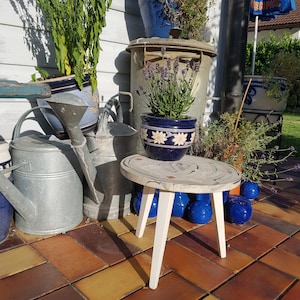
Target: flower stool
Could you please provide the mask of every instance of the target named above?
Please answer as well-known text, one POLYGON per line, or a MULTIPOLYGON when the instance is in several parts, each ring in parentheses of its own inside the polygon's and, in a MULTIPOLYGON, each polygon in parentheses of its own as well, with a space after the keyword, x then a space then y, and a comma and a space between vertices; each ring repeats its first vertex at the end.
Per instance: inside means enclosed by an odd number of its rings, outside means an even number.
POLYGON ((136 232, 136 237, 142 237, 144 232, 152 200, 156 189, 160 189, 159 199, 153 250, 149 286, 152 290, 157 288, 166 242, 167 234, 170 222, 175 192, 181 192, 198 194, 199 193, 212 193, 212 203, 215 219, 219 251, 221 258, 226 258, 226 247, 224 217, 223 200, 222 192, 233 188, 240 184, 241 174, 233 167, 225 163, 213 160, 195 156, 185 155, 181 160, 175 161, 162 161, 154 160, 138 154, 127 157, 121 161, 120 168, 122 173, 127 179, 144 186, 142 200, 136 232))

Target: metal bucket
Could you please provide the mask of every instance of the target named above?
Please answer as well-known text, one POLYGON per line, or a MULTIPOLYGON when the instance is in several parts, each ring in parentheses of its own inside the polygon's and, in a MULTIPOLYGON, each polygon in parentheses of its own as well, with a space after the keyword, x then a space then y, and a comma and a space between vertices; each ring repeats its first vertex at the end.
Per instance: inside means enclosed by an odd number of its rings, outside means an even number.
POLYGON ((83 207, 85 215, 91 218, 100 220, 121 218, 130 213, 130 205, 132 196, 133 184, 120 173, 120 161, 127 156, 136 153, 137 135, 137 131, 132 127, 122 123, 122 113, 119 101, 113 96, 106 104, 100 115, 97 133, 93 132, 86 134, 87 145, 91 154, 93 162, 97 170, 97 174, 95 182, 95 186, 101 205, 97 204, 93 201, 88 193, 88 188, 84 192, 84 202, 83 207), (108 122, 109 116, 113 116, 114 122, 108 122), (116 114, 112 113, 111 107, 116 107, 116 114))
POLYGON ((37 217, 32 221, 25 220, 18 212, 18 208, 16 207, 15 223, 16 227, 26 233, 41 235, 61 233, 71 229, 81 222, 83 215, 82 208, 83 196, 82 175, 78 160, 72 148, 69 140, 62 141, 53 136, 37 135, 32 135, 20 137, 20 129, 21 125, 24 120, 24 114, 19 120, 15 128, 14 135, 11 145, 11 153, 13 166, 19 166, 13 171, 14 183, 18 190, 28 199, 30 199, 35 207, 37 217))

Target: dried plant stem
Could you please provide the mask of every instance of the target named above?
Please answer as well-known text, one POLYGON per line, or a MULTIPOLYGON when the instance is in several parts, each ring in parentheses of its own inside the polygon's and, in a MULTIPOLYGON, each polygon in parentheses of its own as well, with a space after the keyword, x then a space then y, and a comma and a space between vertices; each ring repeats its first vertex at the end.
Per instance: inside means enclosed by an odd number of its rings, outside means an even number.
POLYGON ((246 89, 243 97, 242 102, 240 106, 239 112, 237 116, 236 122, 235 124, 234 133, 236 132, 237 128, 239 122, 243 107, 246 97, 248 93, 248 91, 250 87, 252 80, 252 78, 250 78, 246 89))

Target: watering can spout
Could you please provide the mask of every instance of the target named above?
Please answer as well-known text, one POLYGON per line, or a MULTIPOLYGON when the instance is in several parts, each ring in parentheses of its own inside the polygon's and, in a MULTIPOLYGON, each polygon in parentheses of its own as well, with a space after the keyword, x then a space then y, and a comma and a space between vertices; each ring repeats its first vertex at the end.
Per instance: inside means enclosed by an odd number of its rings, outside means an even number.
POLYGON ((29 222, 35 220, 37 214, 36 213, 36 209, 34 204, 22 194, 8 178, 3 174, 5 173, 0 172, 0 190, 1 192, 4 196, 24 219, 29 222))
POLYGON ((97 194, 95 186, 97 171, 87 146, 85 137, 82 133, 80 128, 79 123, 85 112, 87 108, 87 106, 82 99, 75 95, 67 94, 53 94, 47 101, 54 112, 61 121, 65 127, 75 151, 77 156, 84 175, 91 193, 92 198, 95 203, 100 204, 100 200, 97 194))

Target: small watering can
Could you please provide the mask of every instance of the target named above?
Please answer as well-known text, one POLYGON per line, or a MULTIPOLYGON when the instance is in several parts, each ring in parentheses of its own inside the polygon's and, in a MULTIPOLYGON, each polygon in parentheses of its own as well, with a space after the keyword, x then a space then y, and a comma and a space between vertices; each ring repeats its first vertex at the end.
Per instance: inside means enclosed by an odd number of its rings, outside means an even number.
POLYGON ((97 170, 96 182, 95 183, 98 195, 101 200, 101 205, 96 204, 89 195, 89 191, 86 189, 84 195, 84 202, 83 209, 86 216, 99 220, 106 219, 114 219, 122 217, 130 213, 130 205, 132 196, 133 184, 120 173, 120 162, 125 157, 136 153, 137 141, 137 131, 130 126, 123 123, 123 114, 119 99, 120 94, 128 95, 131 100, 131 110, 132 106, 132 94, 125 92, 121 92, 111 98, 100 111, 99 119, 97 128, 95 132, 86 133, 87 145, 92 157, 93 162, 97 170), (115 108, 116 114, 112 109, 115 108))
MULTIPOLYGON (((130 206, 132 187, 131 182, 126 179, 121 175, 119 163, 125 156, 135 153, 136 149, 137 131, 131 127, 122 123, 122 113, 120 103, 116 98, 119 94, 110 99, 101 112, 96 132, 91 132, 84 137, 78 125, 80 120, 86 109, 86 104, 79 97, 68 95, 61 97, 54 95, 47 101, 60 120, 64 125, 76 152, 86 180, 86 185, 84 188, 84 214, 94 219, 113 219, 125 216, 130 213, 130 206), (115 115, 111 109, 115 105, 117 113, 115 115), (108 122, 109 116, 113 116, 114 122, 108 122)), ((130 93, 121 92, 122 93, 131 96, 130 93)))
POLYGON ((20 118, 15 126, 13 138, 10 147, 13 166, 3 171, 7 172, 13 170, 13 176, 14 184, 9 181, 5 176, 4 172, 0 171, 0 191, 12 205, 16 209, 15 222, 16 227, 26 233, 42 235, 60 233, 64 232, 74 227, 80 223, 83 217, 82 210, 83 191, 82 180, 82 172, 76 156, 69 140, 62 141, 53 136, 48 136, 41 134, 36 134, 25 136, 21 136, 20 132, 21 126, 27 115, 35 109, 40 109, 38 107, 25 112, 20 118))

